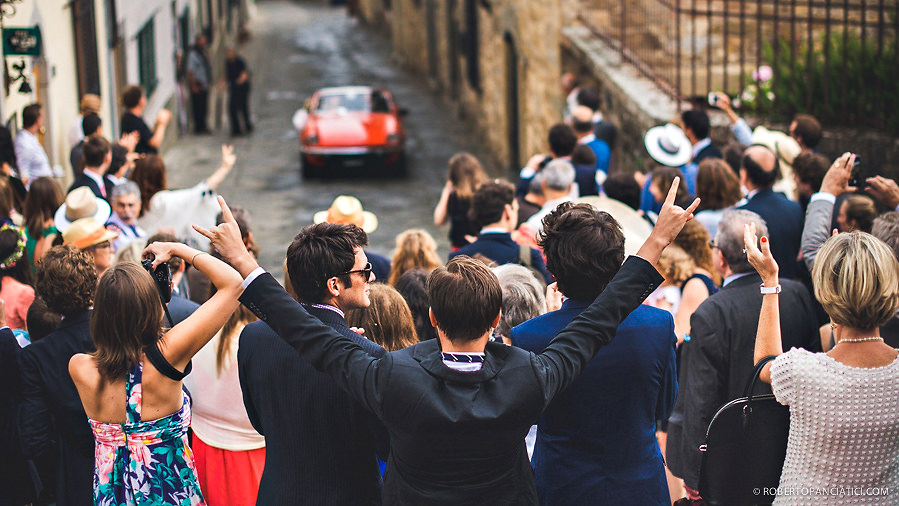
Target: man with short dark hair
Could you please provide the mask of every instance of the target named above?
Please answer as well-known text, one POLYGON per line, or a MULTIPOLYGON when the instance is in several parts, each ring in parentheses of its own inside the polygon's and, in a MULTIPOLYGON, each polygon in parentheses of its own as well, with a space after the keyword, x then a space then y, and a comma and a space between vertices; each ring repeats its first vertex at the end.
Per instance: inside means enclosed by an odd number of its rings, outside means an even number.
POLYGON ((134 151, 140 154, 156 154, 164 139, 167 126, 171 119, 171 112, 166 109, 159 109, 153 131, 149 128, 142 118, 147 102, 147 98, 142 87, 137 85, 132 85, 125 88, 122 95, 123 106, 127 109, 122 118, 121 129, 123 134, 138 132, 138 141, 134 151))
POLYGON ((51 167, 47 154, 37 137, 44 125, 44 117, 41 104, 35 103, 25 107, 22 112, 22 128, 17 134, 14 142, 18 173, 23 182, 27 185, 33 180, 39 177, 53 177, 57 175, 51 167))
MULTIPOLYGON (((382 482, 376 458, 376 440, 370 415, 330 378, 304 361, 263 322, 253 322, 241 332, 238 351, 239 375, 247 413, 254 428, 266 437, 266 463, 259 487, 258 504, 304 504, 335 505, 380 504, 382 482)), ((365 352, 366 356, 382 357, 385 350, 349 329, 344 318, 345 311, 368 307, 372 271, 362 247, 369 243, 366 234, 359 227, 325 222, 303 228, 288 248, 286 266, 290 284, 299 301, 319 325, 323 324, 365 352)), ((227 217, 238 228, 229 211, 227 217)))
MULTIPOLYGON (((655 438, 655 422, 668 418, 677 396, 674 323, 670 313, 642 304, 618 326, 616 339, 591 360, 580 377, 554 399, 540 417, 533 460, 537 490, 542 504, 614 504, 669 505, 670 501, 662 456, 655 438)), ((618 271, 624 258, 624 238, 620 226, 613 217, 586 204, 563 203, 545 218, 539 241, 560 291, 566 298, 560 309, 535 318, 512 328, 512 345, 536 353, 545 349, 556 335, 587 308, 606 287, 618 271)))
POLYGON ((99 115, 92 113, 87 113, 82 119, 82 128, 83 136, 72 148, 70 152, 70 162, 74 175, 76 178, 82 174, 83 170, 83 148, 85 140, 90 137, 95 135, 102 136, 102 121, 99 115))
POLYGON ((814 153, 801 153, 793 160, 792 167, 797 190, 797 197, 804 214, 809 204, 809 200, 813 194, 817 192, 820 188, 830 163, 824 156, 814 153))
POLYGON ((532 268, 543 276, 547 283, 552 282, 540 252, 525 245, 519 245, 511 238, 511 232, 515 230, 518 214, 518 202, 514 197, 514 188, 510 183, 503 181, 483 183, 472 196, 470 215, 481 228, 477 240, 450 254, 449 259, 462 255, 473 257, 481 255, 499 265, 512 263, 519 264, 532 268))
POLYGON ((802 153, 813 153, 822 137, 823 131, 819 122, 812 116, 808 114, 797 114, 793 119, 789 127, 789 135, 795 139, 802 149, 802 153))
POLYGON ((191 103, 194 123, 195 133, 200 134, 210 133, 207 126, 208 92, 212 77, 211 69, 206 52, 206 38, 203 34, 196 36, 195 43, 190 49, 187 56, 187 78, 191 96, 191 103))
POLYGON ((79 187, 85 186, 91 189, 96 197, 110 201, 114 184, 108 178, 104 177, 111 160, 111 145, 103 136, 94 135, 84 140, 83 149, 84 170, 81 175, 76 178, 67 193, 79 187))
POLYGON ((740 172, 740 184, 749 191, 746 203, 738 208, 757 213, 767 223, 770 234, 772 253, 779 266, 781 278, 794 279, 798 274, 798 257, 803 225, 803 215, 799 204, 773 191, 772 186, 780 177, 779 161, 772 151, 762 145, 754 145, 745 150, 742 160, 740 172))
MULTIPOLYGON (((305 359, 328 375, 383 422, 391 437, 383 501, 388 504, 538 504, 537 495, 523 437, 549 401, 575 379, 592 356, 613 338, 617 325, 663 280, 653 266, 663 249, 679 232, 699 202, 685 210, 673 205, 674 192, 670 193, 654 230, 636 256, 629 258, 603 293, 539 355, 490 341, 493 327, 500 321, 502 291, 495 276, 483 263, 461 256, 432 271, 428 284, 431 323, 437 327, 438 337, 375 359, 346 337, 322 324, 288 295, 272 276, 264 272, 244 247, 232 219, 212 230, 200 230, 245 279, 241 301, 269 325, 305 359)), ((342 475, 342 483, 353 483, 342 475)))
POLYGON ((521 197, 527 194, 530 182, 538 172, 542 171, 551 161, 560 159, 569 160, 572 153, 578 144, 578 138, 571 126, 565 123, 557 123, 550 128, 547 138, 550 154, 539 154, 531 157, 524 168, 520 172, 520 180, 516 187, 516 196, 521 197))
POLYGON ((709 158, 723 158, 721 151, 711 143, 710 135, 711 129, 710 121, 707 112, 696 109, 690 109, 682 112, 681 117, 684 127, 684 133, 690 141, 693 147, 693 151, 692 162, 697 165, 703 160, 709 158))
MULTIPOLYGON (((725 212, 718 226, 713 252, 715 266, 724 281, 721 290, 707 298, 697 309, 690 318, 691 340, 683 345, 678 369, 679 392, 673 413, 669 419, 666 457, 671 472, 684 480, 690 499, 697 499, 701 456, 700 445, 705 443, 706 431, 713 416, 722 405, 743 395, 753 369, 754 346, 763 296, 760 292, 761 278, 749 263, 744 250, 744 226, 754 222, 758 236, 769 236, 766 222, 756 213, 746 210, 731 210, 725 212)), ((811 296, 803 285, 793 280, 781 279, 781 327, 784 351, 796 346, 819 352, 821 348, 811 296)))
POLYGON ((576 99, 578 105, 587 106, 593 113, 592 119, 593 127, 593 131, 597 139, 604 141, 609 146, 610 150, 614 148, 617 132, 616 126, 607 118, 602 114, 601 99, 598 91, 595 87, 589 86, 581 88, 578 92, 576 99))

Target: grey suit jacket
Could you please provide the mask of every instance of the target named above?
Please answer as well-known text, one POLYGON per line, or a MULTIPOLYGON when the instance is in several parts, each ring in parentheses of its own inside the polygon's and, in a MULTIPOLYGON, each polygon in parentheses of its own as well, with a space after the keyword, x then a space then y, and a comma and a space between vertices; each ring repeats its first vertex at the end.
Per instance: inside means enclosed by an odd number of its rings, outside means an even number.
POLYGON ((810 273, 812 271, 817 254, 822 245, 831 235, 830 225, 834 207, 833 203, 823 199, 810 202, 807 208, 806 217, 801 239, 800 249, 802 257, 810 273))

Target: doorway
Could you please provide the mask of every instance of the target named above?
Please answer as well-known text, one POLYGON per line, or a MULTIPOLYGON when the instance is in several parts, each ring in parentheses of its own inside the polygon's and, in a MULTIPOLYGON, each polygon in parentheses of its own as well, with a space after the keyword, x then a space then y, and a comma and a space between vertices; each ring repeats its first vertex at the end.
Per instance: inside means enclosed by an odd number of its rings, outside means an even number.
POLYGON ((516 43, 511 33, 507 32, 504 35, 505 57, 505 67, 507 126, 507 140, 509 152, 508 162, 516 175, 521 166, 520 152, 519 83, 519 64, 516 43))

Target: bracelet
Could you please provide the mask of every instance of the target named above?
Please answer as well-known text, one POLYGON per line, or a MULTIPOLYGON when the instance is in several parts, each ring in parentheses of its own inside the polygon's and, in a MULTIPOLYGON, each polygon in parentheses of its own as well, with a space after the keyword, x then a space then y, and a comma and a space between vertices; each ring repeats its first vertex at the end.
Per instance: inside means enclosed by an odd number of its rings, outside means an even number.
POLYGON ((773 287, 765 287, 763 282, 760 286, 760 293, 764 295, 769 294, 777 294, 781 293, 781 285, 779 284, 773 287))
POLYGON ((202 254, 209 254, 206 252, 201 252, 198 252, 193 255, 189 263, 192 265, 194 265, 194 259, 198 256, 202 254))

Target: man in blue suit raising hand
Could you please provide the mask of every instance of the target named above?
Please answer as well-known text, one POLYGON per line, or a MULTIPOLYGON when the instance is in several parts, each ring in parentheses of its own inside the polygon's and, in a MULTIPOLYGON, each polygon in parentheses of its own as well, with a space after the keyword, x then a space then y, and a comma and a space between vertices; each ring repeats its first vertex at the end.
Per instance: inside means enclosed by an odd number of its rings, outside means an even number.
MULTIPOLYGON (((533 461, 537 491, 542 505, 590 504, 595 505, 670 505, 663 459, 655 437, 656 420, 667 419, 677 396, 674 325, 671 313, 641 304, 618 326, 617 337, 590 360, 580 376, 552 400, 539 419, 533 461)), ((584 204, 564 203, 543 219, 544 227, 538 238, 546 256, 547 269, 555 276, 559 289, 566 298, 560 309, 530 320, 512 329, 511 338, 514 346, 538 353, 548 346, 557 333, 583 312, 606 287, 618 271, 624 259, 624 238, 619 225, 612 216, 584 204)))

